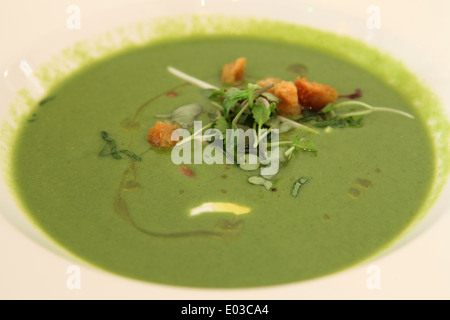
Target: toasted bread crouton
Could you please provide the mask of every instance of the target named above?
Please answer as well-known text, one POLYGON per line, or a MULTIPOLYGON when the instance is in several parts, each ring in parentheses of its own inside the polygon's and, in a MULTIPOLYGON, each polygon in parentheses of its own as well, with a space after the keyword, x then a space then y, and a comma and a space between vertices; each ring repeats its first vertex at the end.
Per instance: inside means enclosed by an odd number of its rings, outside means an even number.
POLYGON ((174 147, 179 140, 172 141, 172 135, 175 130, 179 128, 178 124, 174 123, 174 124, 170 123, 169 121, 163 122, 158 121, 155 126, 150 129, 147 136, 149 142, 152 146, 157 147, 161 149, 169 149, 174 147))
POLYGON ((242 80, 244 76, 246 64, 246 58, 244 57, 240 57, 242 58, 239 58, 235 61, 230 63, 223 66, 222 71, 221 77, 221 81, 226 84, 232 84, 242 80))
MULTIPOLYGON (((257 86, 258 85, 262 87, 265 87, 273 83, 275 85, 281 82, 281 79, 279 78, 268 78, 261 80, 257 82, 257 86)), ((266 90, 269 92, 274 93, 274 88, 270 88, 272 89, 266 90)))
POLYGON ((282 81, 277 84, 274 88, 273 94, 278 97, 281 101, 277 105, 278 110, 278 114, 283 115, 292 116, 301 115, 301 105, 299 104, 298 97, 297 89, 294 83, 290 81, 282 81))
POLYGON ((301 106, 299 106, 297 89, 294 83, 290 81, 282 81, 278 78, 269 78, 262 80, 257 83, 259 86, 264 87, 272 83, 276 86, 266 91, 273 94, 280 99, 280 101, 277 106, 279 114, 291 116, 300 115, 301 111, 301 106))
POLYGON ((305 78, 297 77, 295 84, 297 88, 299 101, 302 106, 315 110, 320 110, 330 103, 334 103, 339 96, 338 92, 334 89, 332 87, 314 82, 310 82, 305 78))

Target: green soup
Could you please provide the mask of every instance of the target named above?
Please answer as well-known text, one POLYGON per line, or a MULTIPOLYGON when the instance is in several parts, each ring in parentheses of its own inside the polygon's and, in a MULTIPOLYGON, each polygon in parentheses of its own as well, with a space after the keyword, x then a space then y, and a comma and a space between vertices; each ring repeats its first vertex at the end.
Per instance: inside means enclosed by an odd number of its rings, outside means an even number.
POLYGON ((364 117, 362 128, 322 129, 316 135, 298 131, 288 133, 287 137, 298 134, 314 141, 318 149, 318 153, 298 153, 287 166, 280 169, 273 192, 247 182, 254 173, 229 165, 190 165, 195 177, 185 177, 171 160, 171 152, 151 148, 146 138, 147 131, 157 122, 155 115, 171 113, 177 107, 196 102, 204 107, 199 119, 206 120, 214 108, 198 89, 167 73, 167 66, 172 66, 220 87, 220 70, 223 65, 241 56, 247 57, 246 79, 251 82, 271 76, 293 81, 299 73, 311 80, 331 85, 341 93, 352 93, 359 87, 363 93, 362 100, 373 105, 394 108, 417 115, 410 99, 372 73, 330 53, 287 42, 240 36, 201 36, 157 43, 109 57, 79 71, 51 90, 47 99, 34 108, 35 117, 21 126, 14 149, 14 175, 18 193, 33 221, 48 235, 73 254, 96 266, 117 274, 151 282, 193 287, 252 287, 295 282, 327 275, 359 263, 391 245, 416 219, 433 183, 435 158, 432 143, 421 117, 411 119, 393 114, 376 112, 364 117), (223 211, 192 216, 189 211, 205 202, 229 202, 252 208, 249 214, 237 216, 223 211), (121 160, 98 156, 105 143, 100 134, 103 130, 116 140, 118 150, 128 149, 142 156, 142 162, 123 155, 121 160), (295 198, 291 193, 294 182, 300 177, 310 178, 295 198))

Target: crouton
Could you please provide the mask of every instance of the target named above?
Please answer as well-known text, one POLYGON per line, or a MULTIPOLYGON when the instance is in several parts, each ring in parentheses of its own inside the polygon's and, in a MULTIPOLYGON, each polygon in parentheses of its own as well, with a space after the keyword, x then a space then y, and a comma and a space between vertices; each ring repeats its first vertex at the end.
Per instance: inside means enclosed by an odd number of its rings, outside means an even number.
POLYGON ((157 147, 161 149, 169 149, 174 147, 178 141, 178 139, 172 140, 172 135, 175 130, 179 128, 177 123, 172 124, 169 121, 163 122, 158 121, 155 126, 150 129, 147 136, 149 142, 152 146, 157 147))
MULTIPOLYGON (((262 87, 266 87, 268 85, 272 84, 272 83, 276 85, 277 84, 281 82, 281 79, 279 78, 267 78, 262 80, 261 80, 257 82, 257 86, 258 85, 262 87)), ((274 93, 274 88, 270 89, 269 88, 268 92, 274 93)))
POLYGON ((245 57, 240 57, 242 58, 239 58, 235 61, 230 63, 223 66, 222 71, 221 77, 221 81, 226 84, 232 84, 241 81, 243 78, 245 73, 246 59, 245 57))
POLYGON ((338 99, 339 95, 337 91, 331 87, 326 85, 321 84, 314 82, 310 82, 305 78, 297 77, 295 84, 297 88, 298 94, 298 98, 301 105, 310 109, 316 110, 320 110, 330 103, 334 103, 338 99))
POLYGON ((264 87, 274 82, 275 86, 267 91, 273 94, 280 99, 280 101, 277 106, 279 115, 295 116, 301 114, 301 106, 299 106, 297 89, 294 83, 290 81, 282 81, 278 78, 268 78, 258 82, 257 85, 264 87))

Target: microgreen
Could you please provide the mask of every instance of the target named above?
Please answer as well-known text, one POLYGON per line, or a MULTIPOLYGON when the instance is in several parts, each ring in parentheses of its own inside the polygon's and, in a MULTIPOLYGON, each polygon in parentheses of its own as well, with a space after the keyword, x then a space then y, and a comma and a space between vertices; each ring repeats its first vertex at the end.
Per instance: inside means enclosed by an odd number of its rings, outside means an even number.
POLYGON ((232 108, 234 108, 236 104, 240 101, 243 101, 248 100, 249 95, 249 91, 248 89, 242 90, 238 88, 230 87, 225 93, 225 98, 223 102, 224 111, 224 115, 227 116, 232 108))
POLYGON ((167 69, 170 73, 179 78, 186 81, 187 82, 197 86, 204 89, 210 89, 219 90, 219 88, 194 77, 183 72, 175 68, 169 66, 167 69))
POLYGON ((221 116, 215 121, 214 128, 218 130, 225 136, 226 136, 226 130, 230 127, 228 122, 224 116, 221 116))
POLYGON ((384 107, 375 107, 366 103, 359 101, 348 101, 335 104, 331 104, 324 108, 320 113, 328 113, 331 111, 336 111, 339 109, 350 106, 354 106, 361 107, 366 110, 358 111, 353 111, 348 113, 338 114, 335 116, 339 118, 357 117, 369 114, 375 112, 384 112, 391 113, 403 116, 412 119, 416 118, 414 116, 406 112, 396 109, 384 107))
POLYGON ((318 134, 318 131, 314 130, 314 129, 302 124, 298 123, 298 122, 282 116, 278 116, 278 119, 282 122, 288 123, 294 128, 306 131, 314 134, 318 134))
POLYGON ((309 180, 310 179, 306 178, 302 177, 303 178, 298 179, 293 185, 292 189, 291 194, 293 197, 297 197, 301 187, 306 184, 309 180))
POLYGON ((314 141, 302 138, 301 139, 298 135, 293 141, 291 145, 292 146, 307 152, 318 152, 318 150, 314 142, 314 141))
POLYGON ((260 130, 260 128, 270 119, 271 114, 271 110, 262 104, 257 104, 253 107, 252 112, 255 121, 258 125, 260 130))
POLYGON ((251 84, 248 84, 248 97, 249 105, 251 109, 254 107, 255 93, 256 90, 262 88, 258 85, 254 84, 249 83, 251 84))
POLYGON ((194 139, 201 133, 206 130, 210 128, 214 125, 214 122, 211 122, 202 128, 193 133, 192 135, 187 138, 183 139, 176 144, 176 146, 180 146, 184 144, 189 142, 194 139))

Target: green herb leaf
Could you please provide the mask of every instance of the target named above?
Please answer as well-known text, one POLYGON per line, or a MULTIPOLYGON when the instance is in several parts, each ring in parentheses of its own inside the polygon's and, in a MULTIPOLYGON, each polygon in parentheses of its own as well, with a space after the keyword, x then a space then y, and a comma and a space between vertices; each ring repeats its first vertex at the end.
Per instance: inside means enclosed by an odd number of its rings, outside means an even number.
POLYGON ((248 96, 249 104, 251 109, 253 108, 254 104, 255 97, 254 94, 257 89, 261 89, 262 88, 258 85, 249 83, 248 86, 248 96))
POLYGON ((270 119, 271 114, 271 110, 262 104, 257 104, 253 107, 252 112, 252 113, 256 123, 261 127, 264 123, 270 119))
POLYGON ((242 90, 234 87, 230 87, 225 93, 225 98, 223 102, 225 116, 229 115, 229 111, 240 101, 248 100, 249 96, 249 92, 247 88, 247 90, 242 90))
POLYGON ((326 114, 330 112, 335 110, 336 108, 334 104, 329 104, 323 108, 320 112, 321 113, 326 114))
POLYGON ((353 117, 349 117, 345 118, 346 121, 348 126, 352 128, 361 128, 363 126, 362 119, 361 117, 357 118, 353 117))
POLYGON ((226 136, 226 130, 230 128, 228 122, 224 116, 222 116, 218 118, 215 123, 214 128, 222 132, 223 135, 226 136))
POLYGON ((214 101, 221 102, 225 96, 225 92, 221 90, 211 89, 206 89, 203 91, 203 95, 207 98, 214 101))
POLYGON ((314 141, 302 138, 301 140, 298 136, 297 136, 295 140, 293 141, 292 146, 294 146, 297 148, 307 152, 317 152, 318 150, 314 142, 314 141))
POLYGON ((192 127, 196 117, 202 112, 202 107, 198 103, 194 103, 179 107, 170 114, 166 115, 157 115, 156 118, 167 118, 179 124, 181 127, 186 128, 192 127))
POLYGON ((292 189, 291 194, 293 197, 297 197, 301 187, 309 181, 309 179, 307 178, 301 177, 303 178, 298 179, 294 184, 292 189))

